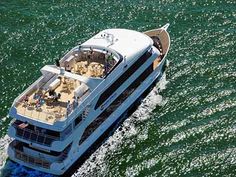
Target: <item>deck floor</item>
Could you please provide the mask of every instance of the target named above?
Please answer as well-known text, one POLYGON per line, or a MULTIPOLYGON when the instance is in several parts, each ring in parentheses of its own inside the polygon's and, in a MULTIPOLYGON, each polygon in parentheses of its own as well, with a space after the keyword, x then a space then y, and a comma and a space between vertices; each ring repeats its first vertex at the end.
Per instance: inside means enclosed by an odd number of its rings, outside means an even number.
POLYGON ((80 62, 76 62, 72 67, 72 72, 76 74, 83 75, 87 77, 98 77, 102 78, 104 75, 105 68, 104 64, 99 63, 97 62, 93 62, 89 63, 86 61, 78 61, 80 62))
MULTIPOLYGON (((41 105, 39 109, 36 108, 36 100, 33 99, 34 94, 40 90, 42 90, 40 92, 44 92, 42 88, 35 90, 30 94, 28 94, 29 98, 28 104, 21 101, 22 102, 16 104, 17 112, 22 115, 27 117, 51 124, 58 120, 63 119, 67 116, 67 108, 66 110, 68 100, 72 103, 74 99, 74 91, 80 84, 81 83, 77 80, 70 79, 66 78, 61 78, 60 86, 56 87, 55 92, 61 94, 61 98, 57 101, 53 101, 53 99, 50 99, 49 96, 48 91, 47 93, 43 93, 45 104, 41 105)), ((83 75, 87 77, 103 77, 105 69, 103 64, 96 62, 90 62, 88 65, 88 61, 79 61, 81 62, 76 62, 72 68, 71 72, 76 74, 83 75)))
POLYGON ((37 101, 33 99, 33 95, 38 91, 33 92, 30 96, 29 94, 29 100, 28 105, 23 102, 18 104, 17 107, 17 112, 20 114, 31 118, 34 119, 52 124, 58 119, 59 120, 65 118, 66 114, 66 106, 69 99, 71 104, 73 101, 74 92, 75 88, 79 86, 79 81, 70 80, 66 79, 66 82, 62 82, 55 90, 56 94, 60 93, 61 94, 61 98, 57 101, 52 101, 54 100, 50 99, 48 93, 45 94, 45 99, 44 97, 45 103, 38 109, 36 109, 35 105, 35 101, 37 101))

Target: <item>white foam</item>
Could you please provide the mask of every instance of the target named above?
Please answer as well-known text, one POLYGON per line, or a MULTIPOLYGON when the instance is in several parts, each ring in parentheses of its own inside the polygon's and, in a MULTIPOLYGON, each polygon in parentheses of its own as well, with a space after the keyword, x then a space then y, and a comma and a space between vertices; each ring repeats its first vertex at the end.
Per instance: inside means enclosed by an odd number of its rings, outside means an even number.
MULTIPOLYGON (((4 136, 4 137, 0 139, 0 169, 2 169, 2 168, 4 165, 6 161, 7 157, 7 148, 10 142, 11 142, 11 138, 7 135, 4 136)), ((0 172, 1 175, 1 170, 0 172)))

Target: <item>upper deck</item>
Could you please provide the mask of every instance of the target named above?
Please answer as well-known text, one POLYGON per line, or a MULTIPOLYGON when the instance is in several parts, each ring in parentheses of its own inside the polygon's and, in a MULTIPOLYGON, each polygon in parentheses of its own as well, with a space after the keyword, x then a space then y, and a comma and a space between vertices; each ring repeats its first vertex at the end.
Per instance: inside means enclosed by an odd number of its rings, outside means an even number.
POLYGON ((17 114, 21 115, 21 116, 35 120, 49 124, 53 124, 57 121, 61 121, 66 119, 83 101, 102 81, 104 78, 113 68, 117 64, 118 60, 114 59, 111 53, 102 53, 95 51, 83 51, 73 50, 70 54, 65 57, 60 61, 59 66, 52 65, 48 65, 42 68, 41 71, 43 76, 41 77, 34 83, 23 93, 17 98, 13 104, 13 106, 16 110, 17 114))
POLYGON ((23 116, 21 117, 27 118, 51 125, 58 121, 62 121, 68 118, 72 112, 78 108, 89 94, 107 77, 120 62, 124 61, 128 63, 131 59, 138 55, 148 48, 153 44, 152 40, 144 34, 135 31, 122 29, 110 29, 102 31, 81 45, 74 48, 70 51, 55 65, 47 65, 41 69, 42 76, 19 96, 14 102, 12 108, 16 110, 16 114, 23 116))

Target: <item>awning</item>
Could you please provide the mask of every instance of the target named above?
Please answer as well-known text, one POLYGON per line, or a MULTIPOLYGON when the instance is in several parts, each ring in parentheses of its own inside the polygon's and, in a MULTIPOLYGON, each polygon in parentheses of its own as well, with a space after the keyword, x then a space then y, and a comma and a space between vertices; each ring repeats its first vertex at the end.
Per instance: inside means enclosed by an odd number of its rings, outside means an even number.
POLYGON ((57 74, 57 75, 73 79, 78 80, 81 82, 85 83, 91 90, 95 89, 97 86, 97 85, 101 83, 103 79, 99 78, 94 78, 90 77, 90 78, 76 74, 69 72, 65 71, 61 72, 61 69, 58 67, 54 65, 48 65, 44 66, 41 70, 42 74, 46 74, 47 72, 57 74))

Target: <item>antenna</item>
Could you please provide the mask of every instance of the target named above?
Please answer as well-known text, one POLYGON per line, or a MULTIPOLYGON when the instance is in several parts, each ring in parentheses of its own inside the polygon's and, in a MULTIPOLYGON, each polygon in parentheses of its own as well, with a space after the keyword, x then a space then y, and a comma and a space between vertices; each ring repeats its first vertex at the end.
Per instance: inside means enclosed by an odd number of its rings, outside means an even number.
POLYGON ((111 42, 111 45, 114 44, 114 39, 115 39, 114 35, 106 32, 104 32, 104 36, 101 36, 107 39, 105 40, 109 40, 107 41, 111 42))

